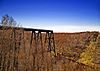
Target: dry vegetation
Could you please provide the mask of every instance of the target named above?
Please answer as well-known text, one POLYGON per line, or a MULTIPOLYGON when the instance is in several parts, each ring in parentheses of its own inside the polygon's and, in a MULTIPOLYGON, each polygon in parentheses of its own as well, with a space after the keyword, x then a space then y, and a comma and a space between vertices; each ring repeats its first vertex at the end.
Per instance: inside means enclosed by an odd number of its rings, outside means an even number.
MULTIPOLYGON (((100 69, 100 56, 99 58, 100 54, 99 56, 100 52, 100 45, 99 47, 100 41, 100 33, 98 32, 84 32, 80 33, 55 33, 55 40, 56 46, 56 50, 59 56, 60 56, 59 58, 60 60, 63 55, 64 57, 64 58, 72 60, 74 63, 72 65, 75 63, 79 63, 80 65, 80 63, 87 66, 95 68, 95 69, 92 70, 95 71, 99 71, 100 69)), ((83 71, 85 70, 86 71, 83 67, 83 71)), ((87 71, 89 71, 88 68, 87 71)))
POLYGON ((27 32, 22 29, 14 29, 15 25, 12 25, 16 22, 10 21, 10 23, 9 25, 7 24, 4 19, 3 26, 0 30, 0 71, 100 71, 100 33, 98 32, 91 32, 73 33, 54 33, 55 44, 56 50, 55 48, 56 54, 51 48, 51 52, 50 49, 47 47, 55 47, 53 46, 54 44, 52 38, 53 38, 53 34, 52 33, 52 37, 48 37, 47 34, 47 33, 37 33, 35 32, 32 38, 32 32, 27 32), (10 26, 9 30, 5 25, 10 26), (50 42, 49 44, 49 39, 47 38, 50 38, 50 42))

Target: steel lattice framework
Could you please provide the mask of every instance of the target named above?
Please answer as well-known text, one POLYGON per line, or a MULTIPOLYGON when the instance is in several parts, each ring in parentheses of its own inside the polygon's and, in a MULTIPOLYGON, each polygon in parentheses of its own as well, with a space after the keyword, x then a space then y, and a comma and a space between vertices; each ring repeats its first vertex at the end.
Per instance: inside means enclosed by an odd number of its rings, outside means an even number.
POLYGON ((0 37, 3 37, 0 39, 4 41, 0 44, 1 45, 0 54, 1 52, 0 57, 1 57, 0 60, 1 61, 0 64, 0 71, 6 71, 4 70, 11 71, 23 71, 21 70, 30 71, 28 70, 36 71, 40 71, 38 70, 45 71, 47 68, 47 70, 51 70, 52 64, 48 63, 48 61, 51 62, 52 60, 52 56, 55 56, 56 55, 55 50, 55 48, 54 35, 52 30, 37 29, 29 28, 16 27, 0 26, 0 30, 3 30, 0 32, 2 35, 0 37), (31 39, 24 39, 26 38, 25 36, 26 34, 24 33, 31 33, 27 37, 31 39), (11 40, 11 42, 7 41, 9 42, 5 41, 8 40, 6 39, 11 40), (24 43, 28 40, 29 41, 28 43, 24 43), (23 53, 23 56, 20 57, 20 55, 22 55, 23 53), (7 46, 5 45, 9 44, 9 46, 7 46), (30 45, 27 47, 25 46, 30 45), (23 59, 20 58, 23 57, 23 59), (6 36, 11 36, 9 37, 6 36), (50 59, 47 58, 49 57, 50 59), (43 63, 44 62, 46 63, 43 63), (42 67, 44 68, 41 68, 42 67))

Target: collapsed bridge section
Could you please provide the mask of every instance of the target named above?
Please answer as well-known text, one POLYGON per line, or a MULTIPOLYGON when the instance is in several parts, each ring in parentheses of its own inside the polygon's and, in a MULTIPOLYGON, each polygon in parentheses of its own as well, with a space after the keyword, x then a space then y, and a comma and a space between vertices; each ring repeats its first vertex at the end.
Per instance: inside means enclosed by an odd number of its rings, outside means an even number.
POLYGON ((52 59, 54 55, 55 57, 55 48, 54 35, 52 30, 37 29, 29 28, 14 27, 10 27, 4 26, 5 27, 0 26, 0 71, 7 71, 5 70, 10 71, 44 71, 49 70, 53 71, 52 68, 53 70, 52 59))
MULTIPOLYGON (((0 71, 77 71, 75 70, 80 71, 82 70, 87 71, 91 70, 94 71, 94 69, 88 66, 77 62, 68 57, 63 53, 64 54, 59 54, 58 52, 55 52, 55 43, 56 42, 56 45, 58 45, 56 41, 55 41, 54 43, 54 34, 52 30, 35 29, 31 28, 14 27, 0 26, 0 71)), ((60 47, 64 46, 62 42, 58 43, 63 45, 60 47)), ((94 41, 97 39, 92 40, 94 41)), ((59 48, 58 48, 59 50, 61 49, 59 48)), ((57 47, 56 50, 57 51, 57 47)))

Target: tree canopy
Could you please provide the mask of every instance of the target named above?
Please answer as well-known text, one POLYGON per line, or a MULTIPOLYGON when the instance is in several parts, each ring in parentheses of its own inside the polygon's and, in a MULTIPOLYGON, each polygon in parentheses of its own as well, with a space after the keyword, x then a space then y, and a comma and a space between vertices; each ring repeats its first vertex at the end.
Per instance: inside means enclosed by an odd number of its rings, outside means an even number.
POLYGON ((16 22, 13 18, 13 17, 6 14, 6 15, 3 16, 1 20, 1 26, 14 26, 12 27, 16 26, 17 23, 16 22))

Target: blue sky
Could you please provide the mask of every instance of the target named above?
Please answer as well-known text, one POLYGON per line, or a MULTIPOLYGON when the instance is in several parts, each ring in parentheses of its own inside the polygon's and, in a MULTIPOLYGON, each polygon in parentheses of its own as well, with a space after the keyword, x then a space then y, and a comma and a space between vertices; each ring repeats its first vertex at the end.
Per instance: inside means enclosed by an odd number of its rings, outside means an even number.
POLYGON ((100 31, 100 0, 0 0, 0 20, 3 15, 7 14, 14 17, 14 18, 17 22, 19 25, 19 23, 24 27, 38 28, 49 29, 54 30, 56 32, 69 32, 86 31, 96 31, 94 30, 100 31))

